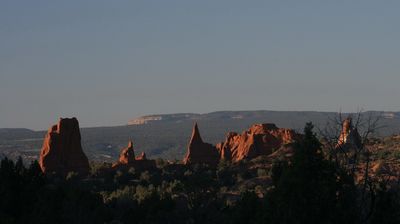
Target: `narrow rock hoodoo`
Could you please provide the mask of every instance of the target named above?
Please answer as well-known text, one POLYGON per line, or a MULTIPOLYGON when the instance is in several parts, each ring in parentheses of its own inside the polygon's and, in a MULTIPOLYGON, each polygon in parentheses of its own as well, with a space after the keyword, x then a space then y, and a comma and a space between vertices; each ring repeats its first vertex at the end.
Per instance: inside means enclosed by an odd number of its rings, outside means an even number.
POLYGON ((64 176, 70 172, 75 172, 82 176, 88 175, 89 169, 89 164, 87 156, 83 152, 81 144, 81 138, 78 120, 75 118, 60 118, 58 124, 51 127, 48 131, 44 140, 39 161, 42 171, 47 174, 57 173, 55 174, 64 176))
POLYGON ((349 117, 343 121, 341 134, 340 134, 336 148, 339 149, 345 150, 354 149, 358 149, 362 147, 362 142, 361 137, 357 129, 353 126, 352 119, 349 117))
POLYGON ((130 164, 134 163, 135 159, 135 154, 133 146, 133 142, 129 140, 128 145, 126 148, 122 149, 120 154, 119 161, 120 164, 130 164))
POLYGON ((197 123, 195 123, 190 141, 188 146, 187 153, 184 159, 184 164, 207 164, 212 166, 216 166, 218 164, 220 156, 216 148, 212 145, 208 143, 203 142, 202 138, 201 138, 197 123))
POLYGON ((244 159, 251 159, 263 155, 269 155, 280 148, 285 145, 301 139, 301 135, 297 134, 294 130, 289 129, 279 128, 274 124, 257 124, 252 126, 249 130, 245 131, 241 134, 233 133, 228 133, 226 140, 222 143, 218 144, 217 147, 222 159, 231 160, 234 162, 244 159))

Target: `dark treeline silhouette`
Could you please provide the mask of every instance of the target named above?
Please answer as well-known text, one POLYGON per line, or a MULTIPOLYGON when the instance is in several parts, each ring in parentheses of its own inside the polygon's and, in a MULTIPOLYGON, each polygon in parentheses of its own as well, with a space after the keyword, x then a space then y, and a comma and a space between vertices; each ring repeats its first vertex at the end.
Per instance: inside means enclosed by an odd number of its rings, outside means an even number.
MULTIPOLYGON (((360 200, 360 187, 356 184, 355 177, 325 157, 321 145, 313 131, 313 125, 309 123, 304 130, 304 138, 302 142, 293 143, 294 155, 289 159, 276 160, 270 170, 262 168, 250 170, 246 168, 255 161, 242 161, 237 164, 222 161, 216 169, 201 165, 185 166, 178 164, 168 164, 161 160, 157 161, 158 169, 147 171, 139 171, 132 168, 128 170, 111 170, 108 164, 92 164, 90 177, 81 180, 76 173, 69 173, 66 178, 44 176, 37 161, 25 168, 21 159, 15 162, 6 158, 1 161, 0 174, 0 223, 400 223, 400 198, 398 189, 378 181, 370 190, 370 201, 367 205, 360 200), (271 176, 270 181, 252 185, 251 180, 270 180, 266 176, 271 176), (363 206, 371 207, 366 215, 363 211, 363 206), (233 191, 236 186, 240 188, 233 191)), ((262 162, 262 158, 257 158, 256 162, 262 162)))

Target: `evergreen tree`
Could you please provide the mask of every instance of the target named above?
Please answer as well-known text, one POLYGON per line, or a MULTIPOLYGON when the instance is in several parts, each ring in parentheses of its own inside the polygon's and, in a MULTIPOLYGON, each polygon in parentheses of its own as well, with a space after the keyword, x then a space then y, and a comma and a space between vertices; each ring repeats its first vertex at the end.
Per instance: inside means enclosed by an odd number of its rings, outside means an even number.
POLYGON ((267 220, 272 223, 337 223, 341 222, 348 223, 353 223, 356 217, 355 208, 355 189, 352 178, 348 176, 341 170, 337 170, 333 163, 324 159, 321 148, 321 145, 313 131, 313 124, 307 123, 304 130, 304 137, 302 141, 294 145, 295 153, 289 164, 283 168, 281 175, 275 175, 280 177, 276 182, 275 189, 268 194, 266 198, 266 206, 267 211, 264 216, 263 221, 267 220))

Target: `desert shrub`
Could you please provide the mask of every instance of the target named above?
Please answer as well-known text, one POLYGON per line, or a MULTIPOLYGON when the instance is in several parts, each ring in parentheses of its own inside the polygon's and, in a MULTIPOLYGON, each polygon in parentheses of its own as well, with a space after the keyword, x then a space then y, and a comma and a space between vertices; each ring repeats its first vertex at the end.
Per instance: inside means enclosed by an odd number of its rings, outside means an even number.
POLYGON ((264 177, 268 176, 268 171, 266 169, 258 168, 257 171, 257 176, 260 177, 264 177))
POLYGON ((234 174, 234 173, 229 163, 223 162, 224 163, 220 163, 216 172, 216 176, 218 181, 220 185, 225 186, 231 186, 235 183, 234 174))
POLYGON ((394 151, 393 153, 392 151, 392 156, 396 159, 400 160, 400 151, 394 151))
POLYGON ((151 175, 149 171, 145 171, 140 174, 140 179, 142 183, 149 183, 151 179, 151 175))
POLYGON ((116 190, 111 192, 111 193, 104 192, 102 193, 104 202, 108 203, 112 201, 116 201, 119 203, 120 203, 133 200, 135 199, 136 189, 136 187, 132 186, 126 186, 124 187, 116 190))
POLYGON ((157 158, 156 160, 156 164, 157 168, 162 169, 167 165, 168 165, 168 162, 160 158, 157 158))
POLYGON ((76 172, 70 171, 72 172, 68 172, 66 176, 66 180, 69 181, 77 181, 79 177, 79 174, 76 172))
POLYGON ((379 159, 384 159, 388 158, 391 154, 391 152, 387 150, 380 150, 376 153, 376 157, 379 159))

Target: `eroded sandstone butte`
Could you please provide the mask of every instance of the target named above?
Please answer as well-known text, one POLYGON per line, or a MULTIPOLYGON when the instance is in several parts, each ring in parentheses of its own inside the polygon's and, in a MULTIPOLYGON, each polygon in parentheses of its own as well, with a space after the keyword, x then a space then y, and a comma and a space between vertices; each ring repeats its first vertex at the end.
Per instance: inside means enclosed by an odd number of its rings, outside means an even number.
POLYGON ((189 143, 187 150, 187 153, 183 161, 185 165, 196 164, 207 164, 212 166, 216 166, 219 162, 220 156, 216 147, 211 144, 203 142, 202 138, 201 138, 197 123, 195 123, 189 143))
POLYGON ((283 146, 287 144, 292 143, 301 139, 301 135, 297 134, 293 129, 278 128, 275 124, 255 124, 249 129, 240 134, 232 132, 228 133, 225 142, 219 143, 217 146, 221 159, 230 160, 234 162, 239 161, 243 159, 251 159, 263 155, 269 155, 283 146))
POLYGON ((225 160, 235 162, 245 159, 252 159, 264 155, 270 155, 281 149, 288 144, 301 140, 302 136, 291 129, 279 128, 274 124, 258 124, 254 125, 249 129, 240 134, 232 132, 228 133, 225 141, 214 146, 208 143, 203 142, 198 129, 197 122, 193 129, 192 136, 189 143, 186 156, 183 160, 184 164, 193 164, 197 163, 202 164, 217 165, 220 160, 225 160))
POLYGON ((58 124, 51 127, 46 134, 41 151, 39 162, 41 168, 44 173, 49 174, 55 173, 64 176, 70 172, 75 172, 82 176, 86 176, 89 171, 89 164, 88 159, 83 150, 81 144, 81 138, 78 119, 74 118, 60 118, 58 124))

